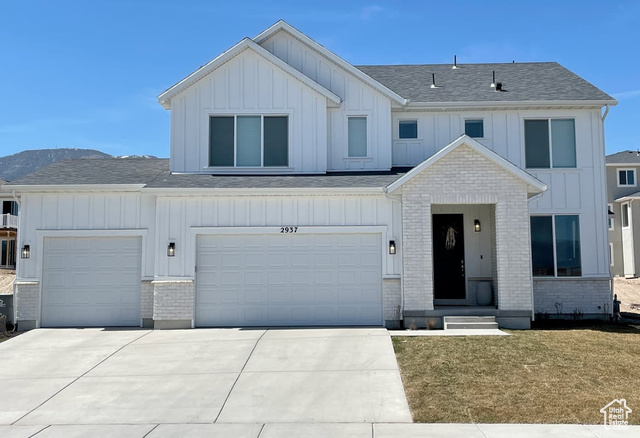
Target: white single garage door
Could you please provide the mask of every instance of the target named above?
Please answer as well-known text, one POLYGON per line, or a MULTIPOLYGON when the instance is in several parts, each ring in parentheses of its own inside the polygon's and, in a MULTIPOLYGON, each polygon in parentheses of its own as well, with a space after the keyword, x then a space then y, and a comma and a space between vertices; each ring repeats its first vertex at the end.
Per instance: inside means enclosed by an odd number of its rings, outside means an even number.
POLYGON ((219 235, 199 236, 197 248, 196 305, 196 326, 275 326, 356 325, 382 325, 382 290, 381 243, 379 234, 299 234, 219 235))
POLYGON ((137 237, 104 237, 74 238, 44 238, 44 248, 41 327, 140 326, 141 239, 137 237))

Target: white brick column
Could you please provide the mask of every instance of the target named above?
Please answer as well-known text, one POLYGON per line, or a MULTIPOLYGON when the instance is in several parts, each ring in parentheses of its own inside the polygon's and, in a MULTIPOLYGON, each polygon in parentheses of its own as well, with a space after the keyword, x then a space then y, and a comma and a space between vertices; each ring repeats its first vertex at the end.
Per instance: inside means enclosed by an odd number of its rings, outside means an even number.
POLYGON ((16 321, 18 324, 18 330, 22 331, 36 328, 39 315, 40 303, 40 299, 39 284, 36 282, 16 282, 14 302, 14 307, 16 310, 16 321))
POLYGON ((153 312, 154 328, 160 329, 179 328, 192 328, 194 323, 195 303, 195 286, 193 280, 172 280, 170 281, 153 281, 153 312))

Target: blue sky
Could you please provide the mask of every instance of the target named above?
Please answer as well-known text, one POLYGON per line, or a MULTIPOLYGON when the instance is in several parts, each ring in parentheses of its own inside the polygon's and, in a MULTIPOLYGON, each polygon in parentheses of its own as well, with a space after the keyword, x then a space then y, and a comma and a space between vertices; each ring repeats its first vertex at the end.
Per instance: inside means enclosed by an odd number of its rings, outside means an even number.
POLYGON ((477 1, 321 1, 197 1, 185 0, 33 1, 3 1, 0 10, 0 81, 3 85, 4 102, 0 107, 0 157, 27 149, 62 147, 94 148, 116 155, 150 154, 165 157, 169 154, 169 113, 157 103, 157 95, 246 36, 253 37, 279 19, 283 19, 353 64, 448 63, 456 53, 460 62, 557 61, 619 100, 606 119, 607 153, 640 147, 640 58, 637 51, 640 2, 636 1, 477 1))

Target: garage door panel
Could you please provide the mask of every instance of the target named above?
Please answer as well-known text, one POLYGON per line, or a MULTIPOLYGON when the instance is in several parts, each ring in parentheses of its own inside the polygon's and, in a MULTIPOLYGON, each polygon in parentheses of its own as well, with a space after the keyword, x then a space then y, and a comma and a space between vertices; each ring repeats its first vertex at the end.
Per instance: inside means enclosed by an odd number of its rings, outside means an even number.
POLYGON ((44 244, 42 296, 42 327, 83 326, 139 326, 140 318, 141 239, 136 237, 111 238, 105 237, 67 238, 45 238, 44 244))
POLYGON ((196 326, 327 325, 378 325, 382 322, 381 235, 341 234, 277 234, 267 235, 225 235, 203 236, 198 237, 197 253, 198 267, 196 283, 196 326), (222 252, 224 257, 215 257, 222 252))

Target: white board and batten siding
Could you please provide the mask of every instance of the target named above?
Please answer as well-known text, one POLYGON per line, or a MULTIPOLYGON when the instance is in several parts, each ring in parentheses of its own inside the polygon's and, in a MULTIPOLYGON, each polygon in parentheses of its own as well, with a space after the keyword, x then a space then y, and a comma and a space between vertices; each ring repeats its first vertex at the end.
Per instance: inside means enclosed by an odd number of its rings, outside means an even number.
POLYGON ((155 234, 155 197, 143 195, 139 193, 88 193, 86 194, 23 194, 21 198, 20 231, 20 242, 31 245, 31 255, 29 259, 19 259, 21 278, 40 278, 42 266, 43 243, 46 237, 54 237, 127 236, 143 236, 141 277, 154 278, 154 239, 146 236, 155 234))
POLYGON ((391 136, 391 100, 313 49, 295 38, 282 29, 261 43, 261 46, 296 69, 343 99, 341 108, 328 108, 328 170, 388 170, 391 166, 390 140, 391 136), (367 116, 367 132, 368 154, 367 158, 348 158, 348 141, 347 120, 348 116, 367 116))
POLYGON ((196 264, 196 235, 213 234, 215 230, 198 231, 197 228, 216 227, 238 227, 239 232, 249 227, 258 231, 264 227, 265 233, 279 234, 279 227, 298 226, 297 234, 314 234, 318 229, 330 227, 342 233, 362 233, 362 229, 368 227, 378 227, 376 232, 383 235, 381 243, 382 257, 381 276, 398 278, 401 272, 401 249, 402 222, 400 203, 384 196, 282 196, 229 198, 225 197, 158 197, 158 235, 167 236, 176 243, 176 256, 170 258, 165 255, 167 242, 161 236, 159 242, 157 275, 161 277, 193 277, 196 264), (397 255, 388 255, 387 240, 396 240, 398 246, 397 255))
POLYGON ((476 139, 485 146, 519 167, 525 170, 548 186, 548 191, 529 203, 531 214, 579 214, 583 234, 581 238, 583 276, 608 276, 609 269, 608 254, 608 238, 606 234, 606 209, 598 207, 606 204, 606 192, 601 183, 604 177, 604 143, 602 138, 600 114, 597 110, 534 110, 466 112, 462 111, 440 112, 393 112, 393 148, 394 166, 414 166, 433 155, 463 133, 465 119, 484 119, 484 138, 476 139), (569 169, 526 169, 524 139, 524 119, 567 118, 575 119, 577 168, 569 169), (399 139, 398 126, 400 120, 418 120, 418 139, 399 139))
POLYGON ((205 172, 209 165, 209 118, 213 115, 285 115, 289 116, 289 166, 292 173, 323 173, 327 169, 327 105, 326 98, 251 49, 247 49, 171 99, 171 170, 175 172, 205 172))

